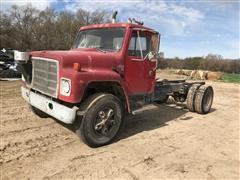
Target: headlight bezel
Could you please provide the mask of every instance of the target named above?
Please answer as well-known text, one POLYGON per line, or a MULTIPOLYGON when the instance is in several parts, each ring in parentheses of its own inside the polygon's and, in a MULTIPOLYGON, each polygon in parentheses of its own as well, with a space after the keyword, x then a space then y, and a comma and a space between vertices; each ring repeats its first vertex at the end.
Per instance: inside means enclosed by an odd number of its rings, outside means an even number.
POLYGON ((66 78, 61 78, 60 81, 60 94, 66 96, 70 96, 71 92, 71 80, 66 78))

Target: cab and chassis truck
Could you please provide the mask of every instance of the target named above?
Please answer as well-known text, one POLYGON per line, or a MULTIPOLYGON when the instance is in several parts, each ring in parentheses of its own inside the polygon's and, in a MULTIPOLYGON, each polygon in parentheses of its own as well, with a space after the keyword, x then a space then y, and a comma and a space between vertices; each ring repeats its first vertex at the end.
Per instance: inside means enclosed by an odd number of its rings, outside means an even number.
POLYGON ((123 122, 124 114, 135 114, 140 112, 149 104, 166 102, 170 95, 178 102, 185 102, 188 110, 202 114, 206 114, 210 111, 213 99, 213 87, 205 85, 205 82, 187 82, 184 80, 167 80, 159 81, 155 80, 160 40, 160 33, 139 23, 111 23, 85 26, 80 28, 80 30, 71 49, 66 51, 44 51, 22 52, 15 52, 15 60, 17 60, 22 72, 23 84, 21 88, 22 96, 30 105, 33 112, 41 118, 52 117, 67 124, 73 124, 77 133, 85 143, 92 147, 98 147, 111 143, 118 132, 123 122))

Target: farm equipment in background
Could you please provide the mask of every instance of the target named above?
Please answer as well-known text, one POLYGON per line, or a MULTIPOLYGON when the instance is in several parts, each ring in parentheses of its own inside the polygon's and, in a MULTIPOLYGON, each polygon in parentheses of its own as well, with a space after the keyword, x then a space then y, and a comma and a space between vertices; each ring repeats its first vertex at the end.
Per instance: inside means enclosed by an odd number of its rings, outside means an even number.
POLYGON ((186 102, 187 108, 191 111, 202 114, 206 114, 210 111, 213 99, 213 87, 205 85, 205 82, 187 82, 183 80, 169 81, 168 80, 158 81, 155 78, 159 54, 160 34, 156 31, 143 25, 143 23, 135 20, 128 23, 116 23, 115 18, 117 13, 115 11, 112 23, 86 26, 81 28, 71 49, 67 51, 53 51, 15 52, 15 58, 21 67, 23 76, 22 96, 30 105, 33 112, 40 117, 44 118, 51 116, 58 120, 68 124, 73 124, 78 135, 91 147, 98 147, 108 144, 113 141, 121 126, 125 114, 136 114, 142 112, 146 106, 155 103, 159 103, 166 102, 170 95, 178 102, 186 102))
POLYGON ((21 74, 17 69, 17 63, 14 59, 14 50, 12 49, 2 49, 0 52, 0 78, 4 78, 2 79, 8 78, 6 79, 13 78, 21 78, 21 74))

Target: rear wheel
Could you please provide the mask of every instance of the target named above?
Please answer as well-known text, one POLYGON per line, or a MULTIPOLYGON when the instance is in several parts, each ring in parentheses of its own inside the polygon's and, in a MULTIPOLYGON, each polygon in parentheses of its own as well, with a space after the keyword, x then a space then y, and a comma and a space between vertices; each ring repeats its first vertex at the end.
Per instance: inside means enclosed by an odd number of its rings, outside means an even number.
POLYGON ((110 143, 114 138, 117 134, 119 130, 122 123, 123 112, 121 103, 118 98, 110 94, 100 93, 98 93, 89 98, 86 102, 84 106, 86 106, 84 108, 86 111, 85 115, 83 118, 79 128, 75 132, 81 137, 83 141, 91 147, 97 147, 105 145, 110 143))
POLYGON ((37 108, 33 106, 30 106, 31 109, 34 114, 41 118, 46 118, 50 116, 37 108))
POLYGON ((186 104, 187 107, 190 111, 195 112, 194 102, 197 90, 198 89, 200 85, 199 84, 195 84, 190 87, 187 95, 186 104))
POLYGON ((205 114, 209 112, 211 108, 213 100, 214 92, 213 93, 213 88, 210 86, 204 85, 202 86, 197 90, 196 95, 194 102, 194 106, 197 113, 201 114, 205 114))

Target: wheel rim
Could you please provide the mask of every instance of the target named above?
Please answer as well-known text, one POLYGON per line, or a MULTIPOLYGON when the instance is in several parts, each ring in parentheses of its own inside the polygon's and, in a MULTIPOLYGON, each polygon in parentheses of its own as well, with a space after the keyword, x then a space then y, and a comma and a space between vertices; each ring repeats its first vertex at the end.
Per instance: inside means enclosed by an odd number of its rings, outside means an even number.
POLYGON ((207 89, 204 94, 203 101, 203 108, 204 112, 208 112, 210 109, 212 104, 213 98, 213 91, 211 89, 207 89))
POLYGON ((118 129, 119 122, 116 116, 116 110, 113 109, 115 108, 110 107, 106 107, 99 110, 96 115, 95 121, 93 124, 93 128, 96 135, 101 136, 110 137, 114 136, 116 132, 118 129))

